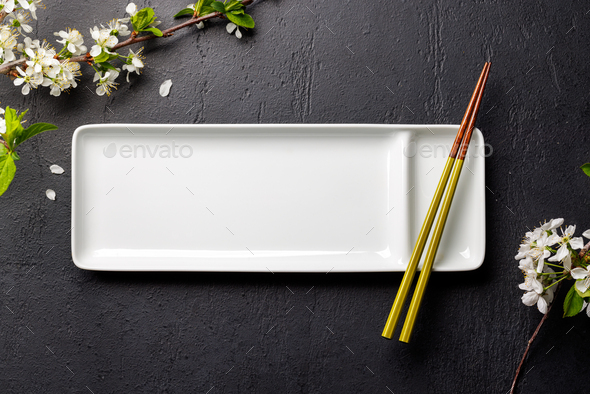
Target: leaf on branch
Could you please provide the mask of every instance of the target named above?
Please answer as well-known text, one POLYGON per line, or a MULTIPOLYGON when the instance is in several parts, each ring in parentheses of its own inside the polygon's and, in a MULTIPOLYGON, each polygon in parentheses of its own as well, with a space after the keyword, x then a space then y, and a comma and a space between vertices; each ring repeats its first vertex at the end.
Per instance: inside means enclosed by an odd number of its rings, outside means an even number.
POLYGON ((148 31, 152 33, 156 36, 158 37, 162 37, 163 35, 163 33, 158 28, 152 27, 150 28, 146 28, 141 31, 148 31))
POLYGON ((201 10, 199 16, 205 16, 210 14, 216 12, 216 10, 210 6, 206 5, 204 5, 201 10))
POLYGON ((15 112, 17 111, 7 106, 5 110, 4 119, 5 117, 6 131, 3 136, 3 137, 9 148, 12 152, 16 148, 15 144, 15 140, 20 133, 23 129, 21 122, 22 119, 28 110, 19 115, 15 112))
POLYGON ((102 71, 113 70, 118 71, 116 72, 120 71, 110 63, 106 62, 101 62, 103 63, 98 63, 102 71))
POLYGON ((590 176, 590 163, 586 163, 580 167, 587 176, 590 176))
POLYGON ((12 181, 15 175, 16 167, 14 160, 11 155, 8 155, 4 149, 4 154, 0 153, 0 196, 5 192, 12 181))
POLYGON ((225 4, 219 1, 213 1, 210 6, 216 11, 221 13, 225 13, 226 11, 225 4))
POLYGON ((20 144, 30 138, 36 135, 45 131, 58 129, 56 128, 58 127, 52 124, 46 123, 40 122, 42 123, 37 123, 33 124, 26 129, 20 132, 20 134, 16 137, 15 142, 14 149, 20 144))
POLYGON ((174 18, 180 17, 182 16, 191 15, 191 17, 194 13, 193 9, 189 8, 184 8, 186 9, 183 9, 176 14, 175 13, 174 18))
POLYGON ((155 14, 153 8, 148 7, 139 11, 131 18, 131 22, 135 31, 142 31, 156 20, 155 14))
POLYGON ((564 303, 564 317, 571 317, 577 315, 582 310, 584 302, 583 298, 579 295, 575 288, 575 282, 568 292, 565 298, 564 303))
POLYGON ((246 14, 239 14, 237 15, 232 12, 231 13, 227 13, 226 16, 230 21, 239 26, 241 26, 247 28, 254 28, 255 24, 255 23, 251 16, 246 14))

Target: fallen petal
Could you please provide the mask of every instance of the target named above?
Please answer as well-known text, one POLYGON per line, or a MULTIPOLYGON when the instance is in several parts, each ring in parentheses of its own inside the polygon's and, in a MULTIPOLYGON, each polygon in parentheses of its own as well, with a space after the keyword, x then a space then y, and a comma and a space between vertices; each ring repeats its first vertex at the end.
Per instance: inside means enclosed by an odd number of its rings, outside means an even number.
POLYGON ((231 22, 226 25, 226 30, 229 34, 233 33, 233 32, 237 27, 238 26, 231 22))
POLYGON ((162 97, 164 97, 168 96, 172 83, 171 79, 168 79, 163 82, 160 87, 159 92, 162 97))
POLYGON ((49 167, 52 173, 56 174, 60 174, 64 173, 64 169, 58 165, 56 165, 54 164, 49 167))
POLYGON ((48 199, 53 200, 55 200, 56 199, 56 195, 55 191, 51 189, 47 189, 46 191, 46 195, 48 199))

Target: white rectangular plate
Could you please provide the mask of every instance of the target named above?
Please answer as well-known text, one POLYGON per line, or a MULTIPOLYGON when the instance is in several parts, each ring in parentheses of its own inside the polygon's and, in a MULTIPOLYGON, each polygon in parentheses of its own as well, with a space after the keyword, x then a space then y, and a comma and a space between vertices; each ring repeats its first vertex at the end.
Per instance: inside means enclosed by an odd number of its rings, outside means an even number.
MULTIPOLYGON (((72 162, 72 252, 74 263, 82 269, 117 271, 206 271, 343 272, 404 271, 458 127, 449 125, 182 125, 104 124, 82 126, 74 132, 72 162)), ((459 271, 476 269, 483 263, 485 248, 484 139, 476 128, 434 266, 436 271, 459 271)))

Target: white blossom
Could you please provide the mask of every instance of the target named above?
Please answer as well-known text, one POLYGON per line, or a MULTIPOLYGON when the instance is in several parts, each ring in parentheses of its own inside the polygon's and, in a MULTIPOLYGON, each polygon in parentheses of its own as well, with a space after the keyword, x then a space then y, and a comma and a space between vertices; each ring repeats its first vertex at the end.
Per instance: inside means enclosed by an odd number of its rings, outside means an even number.
POLYGON ((30 1, 28 10, 33 18, 33 19, 37 20, 37 18, 36 11, 39 7, 44 8, 42 1, 43 0, 28 0, 30 1))
POLYGON ((541 229, 545 231, 551 230, 555 229, 559 227, 564 223, 564 219, 562 218, 558 218, 556 219, 552 219, 541 226, 541 229))
MULTIPOLYGON (((14 0, 0 0, 0 10, 7 13, 8 14, 12 13, 16 8, 16 4, 14 0)), ((28 1, 24 0, 18 0, 18 4, 21 8, 25 9, 29 9, 30 7, 28 1)))
POLYGON ((230 34, 232 34, 235 30, 235 36, 239 39, 243 38, 242 37, 242 34, 238 26, 235 24, 231 22, 226 25, 226 31, 230 34))
POLYGON ((84 45, 84 41, 83 36, 78 30, 68 28, 67 31, 62 30, 53 34, 62 38, 56 42, 63 44, 71 54, 75 56, 80 55, 86 53, 87 49, 84 45))
POLYGON ((102 75, 96 72, 93 80, 94 82, 98 81, 97 84, 96 94, 100 96, 105 94, 110 95, 112 89, 115 88, 118 83, 114 82, 118 76, 120 72, 113 70, 109 70, 102 75))
POLYGON ((128 27, 125 23, 129 23, 129 18, 126 18, 122 19, 115 19, 111 20, 108 24, 108 26, 110 30, 110 34, 116 36, 127 36, 131 34, 131 31, 129 31, 128 27))
POLYGON ((28 23, 30 20, 27 18, 28 14, 22 11, 17 11, 19 12, 9 14, 9 19, 10 25, 16 28, 22 35, 23 31, 26 33, 32 33, 33 29, 28 23))
POLYGON ((54 96, 59 96, 61 92, 65 91, 71 87, 75 88, 77 86, 76 77, 80 76, 81 74, 79 70, 81 66, 77 63, 71 62, 68 59, 51 70, 53 71, 44 77, 42 85, 50 88, 50 94, 54 96))
POLYGON ((129 73, 136 72, 139 76, 140 70, 144 67, 143 58, 141 55, 143 48, 140 48, 136 53, 129 49, 129 53, 126 64, 122 65, 122 69, 128 71, 126 79, 129 83, 129 73))
POLYGON ((133 3, 129 3, 126 8, 126 13, 127 13, 132 16, 134 16, 138 11, 137 6, 133 3))
POLYGON ((40 48, 40 41, 37 39, 33 40, 29 37, 25 37, 23 41, 17 44, 17 50, 22 53, 24 53, 27 48, 29 48, 33 50, 40 48))
POLYGON ((56 58, 56 52, 47 42, 43 42, 40 47, 34 50, 33 48, 26 48, 24 51, 25 56, 29 59, 26 61, 27 69, 32 68, 35 73, 39 73, 42 79, 44 73, 45 74, 52 76, 59 67, 60 62, 56 58))
POLYGON ((96 57, 100 55, 103 50, 108 53, 112 53, 109 50, 119 42, 116 36, 110 34, 111 31, 107 28, 100 29, 96 26, 92 29, 90 29, 92 39, 94 39, 96 44, 91 48, 90 53, 91 57, 96 57))
POLYGON ((571 270, 571 274, 572 278, 576 279, 575 287, 582 293, 586 292, 590 286, 590 264, 587 268, 578 267, 571 270))
POLYGON ((17 86, 23 85, 22 89, 21 91, 23 95, 28 95, 31 88, 36 89, 43 81, 43 77, 41 73, 35 72, 34 68, 28 67, 24 72, 18 65, 16 68, 20 76, 14 80, 14 85, 17 86))
POLYGON ((9 62, 15 60, 16 58, 13 51, 17 44, 17 40, 16 38, 18 34, 12 29, 8 26, 4 25, 0 27, 0 59, 4 61, 9 62))

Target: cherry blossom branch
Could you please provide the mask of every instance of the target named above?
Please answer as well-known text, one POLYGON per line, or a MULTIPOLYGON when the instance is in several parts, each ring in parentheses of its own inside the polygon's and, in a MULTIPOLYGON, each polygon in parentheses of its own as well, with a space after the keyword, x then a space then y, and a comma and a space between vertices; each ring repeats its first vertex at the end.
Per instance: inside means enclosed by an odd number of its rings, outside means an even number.
MULTIPOLYGON (((163 37, 168 37, 172 36, 174 32, 181 29, 198 23, 210 19, 218 17, 223 17, 223 14, 219 12, 215 12, 199 17, 193 17, 187 21, 162 31, 163 37)), ((110 49, 114 51, 123 47, 137 43, 157 38, 160 38, 153 34, 141 36, 137 36, 138 32, 133 32, 130 38, 117 44, 110 49)), ((12 73, 16 67, 26 62, 27 58, 21 58, 21 59, 0 65, 0 74, 8 75, 12 73)), ((91 62, 93 59, 88 52, 87 54, 69 58, 69 62, 91 62)), ((243 0, 241 3, 245 6, 251 4, 254 0, 243 0)), ((6 15, 2 16, 3 12, 0 12, 0 23, 6 15)))
MULTIPOLYGON (((521 369, 523 365, 532 343, 536 337, 542 326, 546 320, 552 308, 554 303, 551 303, 548 308, 547 313, 545 313, 543 317, 533 334, 529 340, 526 348, 515 374, 510 391, 510 394, 513 394, 521 369)), ((556 294, 559 290, 561 283, 560 283, 555 291, 556 294)))
POLYGON ((5 18, 8 14, 6 12, 2 11, 0 11, 0 23, 2 23, 5 18))
POLYGON ((583 258, 590 248, 590 240, 581 250, 579 253, 579 257, 582 258, 583 258))

